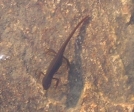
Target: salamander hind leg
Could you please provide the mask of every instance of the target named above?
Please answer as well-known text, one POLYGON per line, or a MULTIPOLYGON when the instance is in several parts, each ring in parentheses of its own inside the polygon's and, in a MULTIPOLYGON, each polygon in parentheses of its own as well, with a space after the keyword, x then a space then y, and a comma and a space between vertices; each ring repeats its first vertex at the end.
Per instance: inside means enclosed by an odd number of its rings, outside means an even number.
POLYGON ((70 68, 70 64, 69 60, 65 57, 63 55, 63 59, 66 61, 67 67, 67 69, 70 68))
POLYGON ((55 56, 57 54, 56 51, 55 51, 52 49, 47 49, 45 53, 50 55, 55 56))

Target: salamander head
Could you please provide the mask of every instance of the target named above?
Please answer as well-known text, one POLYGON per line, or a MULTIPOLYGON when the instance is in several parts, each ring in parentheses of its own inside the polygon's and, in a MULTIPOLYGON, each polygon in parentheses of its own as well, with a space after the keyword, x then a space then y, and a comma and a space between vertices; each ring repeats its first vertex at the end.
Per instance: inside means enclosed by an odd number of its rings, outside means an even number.
POLYGON ((42 83, 44 90, 46 90, 50 87, 51 83, 51 79, 48 79, 47 77, 47 80, 45 76, 42 81, 42 83))

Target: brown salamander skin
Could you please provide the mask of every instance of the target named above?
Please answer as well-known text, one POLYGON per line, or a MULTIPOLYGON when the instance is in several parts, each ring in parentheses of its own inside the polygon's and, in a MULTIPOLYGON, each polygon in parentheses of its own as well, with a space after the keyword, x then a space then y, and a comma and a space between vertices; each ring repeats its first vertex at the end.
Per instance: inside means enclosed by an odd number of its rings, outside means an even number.
MULTIPOLYGON (((49 66, 45 76, 44 77, 42 81, 42 83, 44 90, 46 90, 50 87, 52 80, 52 79, 56 79, 57 80, 56 87, 58 84, 59 80, 55 78, 53 78, 54 74, 57 72, 60 67, 62 63, 63 55, 66 47, 69 41, 77 29, 83 22, 89 18, 89 16, 87 16, 81 20, 74 29, 68 37, 65 42, 64 42, 59 50, 56 55, 51 62, 49 66)), ((41 74, 44 74, 42 71, 41 74)))

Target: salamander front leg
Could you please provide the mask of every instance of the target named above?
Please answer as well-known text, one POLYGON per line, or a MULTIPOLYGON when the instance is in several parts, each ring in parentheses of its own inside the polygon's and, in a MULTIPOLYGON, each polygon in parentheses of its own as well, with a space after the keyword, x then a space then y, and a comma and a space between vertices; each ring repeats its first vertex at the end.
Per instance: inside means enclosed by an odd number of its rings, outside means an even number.
POLYGON ((56 89, 59 83, 59 79, 58 78, 54 78, 52 79, 56 80, 56 86, 55 84, 56 88, 55 86, 56 89))
POLYGON ((36 70, 35 73, 37 80, 38 81, 43 77, 46 75, 41 71, 36 70))

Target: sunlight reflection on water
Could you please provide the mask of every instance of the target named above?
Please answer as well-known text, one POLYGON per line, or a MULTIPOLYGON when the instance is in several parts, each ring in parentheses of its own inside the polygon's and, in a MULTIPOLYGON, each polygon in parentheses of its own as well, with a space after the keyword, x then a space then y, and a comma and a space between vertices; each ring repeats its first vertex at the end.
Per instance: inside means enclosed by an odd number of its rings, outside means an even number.
POLYGON ((0 60, 5 60, 9 58, 9 56, 2 54, 0 54, 0 60))

